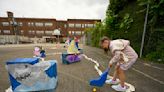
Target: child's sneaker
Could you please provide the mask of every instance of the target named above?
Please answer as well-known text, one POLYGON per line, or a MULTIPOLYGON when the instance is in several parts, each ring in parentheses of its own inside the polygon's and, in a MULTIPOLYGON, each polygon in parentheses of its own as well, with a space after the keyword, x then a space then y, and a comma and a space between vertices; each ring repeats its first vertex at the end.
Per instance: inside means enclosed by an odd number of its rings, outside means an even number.
POLYGON ((106 83, 109 84, 118 84, 119 82, 119 80, 115 80, 115 81, 112 79, 108 80, 106 80, 106 83))
POLYGON ((118 85, 113 85, 111 86, 114 90, 123 92, 127 90, 126 86, 122 87, 119 83, 118 85))

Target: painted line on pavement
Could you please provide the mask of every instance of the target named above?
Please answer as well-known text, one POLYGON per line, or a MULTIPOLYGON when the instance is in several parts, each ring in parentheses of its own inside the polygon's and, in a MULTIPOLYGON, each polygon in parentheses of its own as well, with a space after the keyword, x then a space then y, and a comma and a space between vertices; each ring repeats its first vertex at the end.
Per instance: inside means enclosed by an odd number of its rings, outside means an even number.
POLYGON ((132 68, 133 70, 145 76, 146 77, 147 77, 163 85, 164 85, 164 82, 157 79, 153 77, 152 77, 149 75, 136 69, 134 68, 132 68))
POLYGON ((56 52, 58 53, 48 53, 45 55, 59 55, 63 53, 60 52, 56 52))
POLYGON ((143 63, 144 65, 150 67, 161 70, 164 70, 164 69, 159 67, 155 66, 152 65, 147 63, 143 63))

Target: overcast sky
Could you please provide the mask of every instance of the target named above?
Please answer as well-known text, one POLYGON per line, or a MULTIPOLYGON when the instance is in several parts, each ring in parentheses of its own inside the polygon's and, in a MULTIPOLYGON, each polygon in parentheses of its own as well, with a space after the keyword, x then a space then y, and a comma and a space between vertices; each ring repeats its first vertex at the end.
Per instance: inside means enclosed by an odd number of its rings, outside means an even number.
POLYGON ((109 0, 0 0, 0 16, 2 17, 7 16, 6 11, 10 11, 14 12, 14 16, 17 17, 29 17, 46 18, 55 18, 59 20, 63 20, 70 18, 81 19, 103 19, 105 18, 105 14, 108 4, 109 0))

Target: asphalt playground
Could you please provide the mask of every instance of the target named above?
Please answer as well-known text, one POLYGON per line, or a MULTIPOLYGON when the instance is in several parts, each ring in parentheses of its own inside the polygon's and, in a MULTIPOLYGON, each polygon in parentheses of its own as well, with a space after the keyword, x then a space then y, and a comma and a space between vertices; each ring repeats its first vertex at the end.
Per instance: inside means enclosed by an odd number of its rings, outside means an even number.
MULTIPOLYGON (((95 69, 94 68, 94 63, 84 58, 79 62, 68 65, 66 65, 62 64, 61 59, 61 53, 67 50, 63 48, 63 45, 59 46, 60 47, 53 45, 55 44, 45 44, 47 45, 42 45, 46 50, 47 55, 46 60, 57 60, 58 81, 58 84, 55 92, 92 92, 93 87, 89 85, 89 80, 95 78, 99 76, 95 69)), ((164 65, 162 64, 152 63, 145 61, 139 59, 132 68, 127 71, 126 72, 126 81, 130 84, 131 84, 136 88, 135 92, 164 92, 164 76, 163 78, 164 72, 164 65)), ((5 62, 10 59, 17 58, 33 57, 33 51, 35 44, 32 45, 12 45, 0 46, 0 92, 5 92, 6 89, 9 88, 10 84, 8 77, 8 73, 5 67, 5 62)), ((104 54, 103 50, 98 48, 81 45, 84 51, 84 54, 94 60, 98 61, 101 67, 100 67, 103 72, 108 65, 108 61, 109 61, 111 57, 104 54)), ((97 92, 115 92, 110 86, 110 85, 105 84, 102 88, 97 88, 97 92)), ((115 69, 111 69, 110 74, 112 77, 113 70, 115 69)))

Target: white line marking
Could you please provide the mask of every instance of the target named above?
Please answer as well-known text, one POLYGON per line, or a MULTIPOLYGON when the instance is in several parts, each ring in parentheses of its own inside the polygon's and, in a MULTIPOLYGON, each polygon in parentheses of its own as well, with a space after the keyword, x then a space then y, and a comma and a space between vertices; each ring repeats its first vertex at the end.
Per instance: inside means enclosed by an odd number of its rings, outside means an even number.
POLYGON ((132 68, 133 70, 149 78, 161 84, 164 84, 164 82, 152 77, 151 76, 140 71, 134 68, 132 68))
POLYGON ((156 69, 163 70, 164 70, 164 69, 156 66, 152 66, 152 65, 147 63, 143 63, 145 66, 152 67, 156 69))
POLYGON ((13 92, 12 89, 11 85, 9 88, 4 91, 6 92, 13 92))
POLYGON ((60 52, 56 52, 58 53, 49 53, 45 55, 58 55, 59 53, 59 55, 63 53, 60 52))
POLYGON ((49 49, 55 49, 66 50, 66 48, 60 48, 54 47, 49 49))

